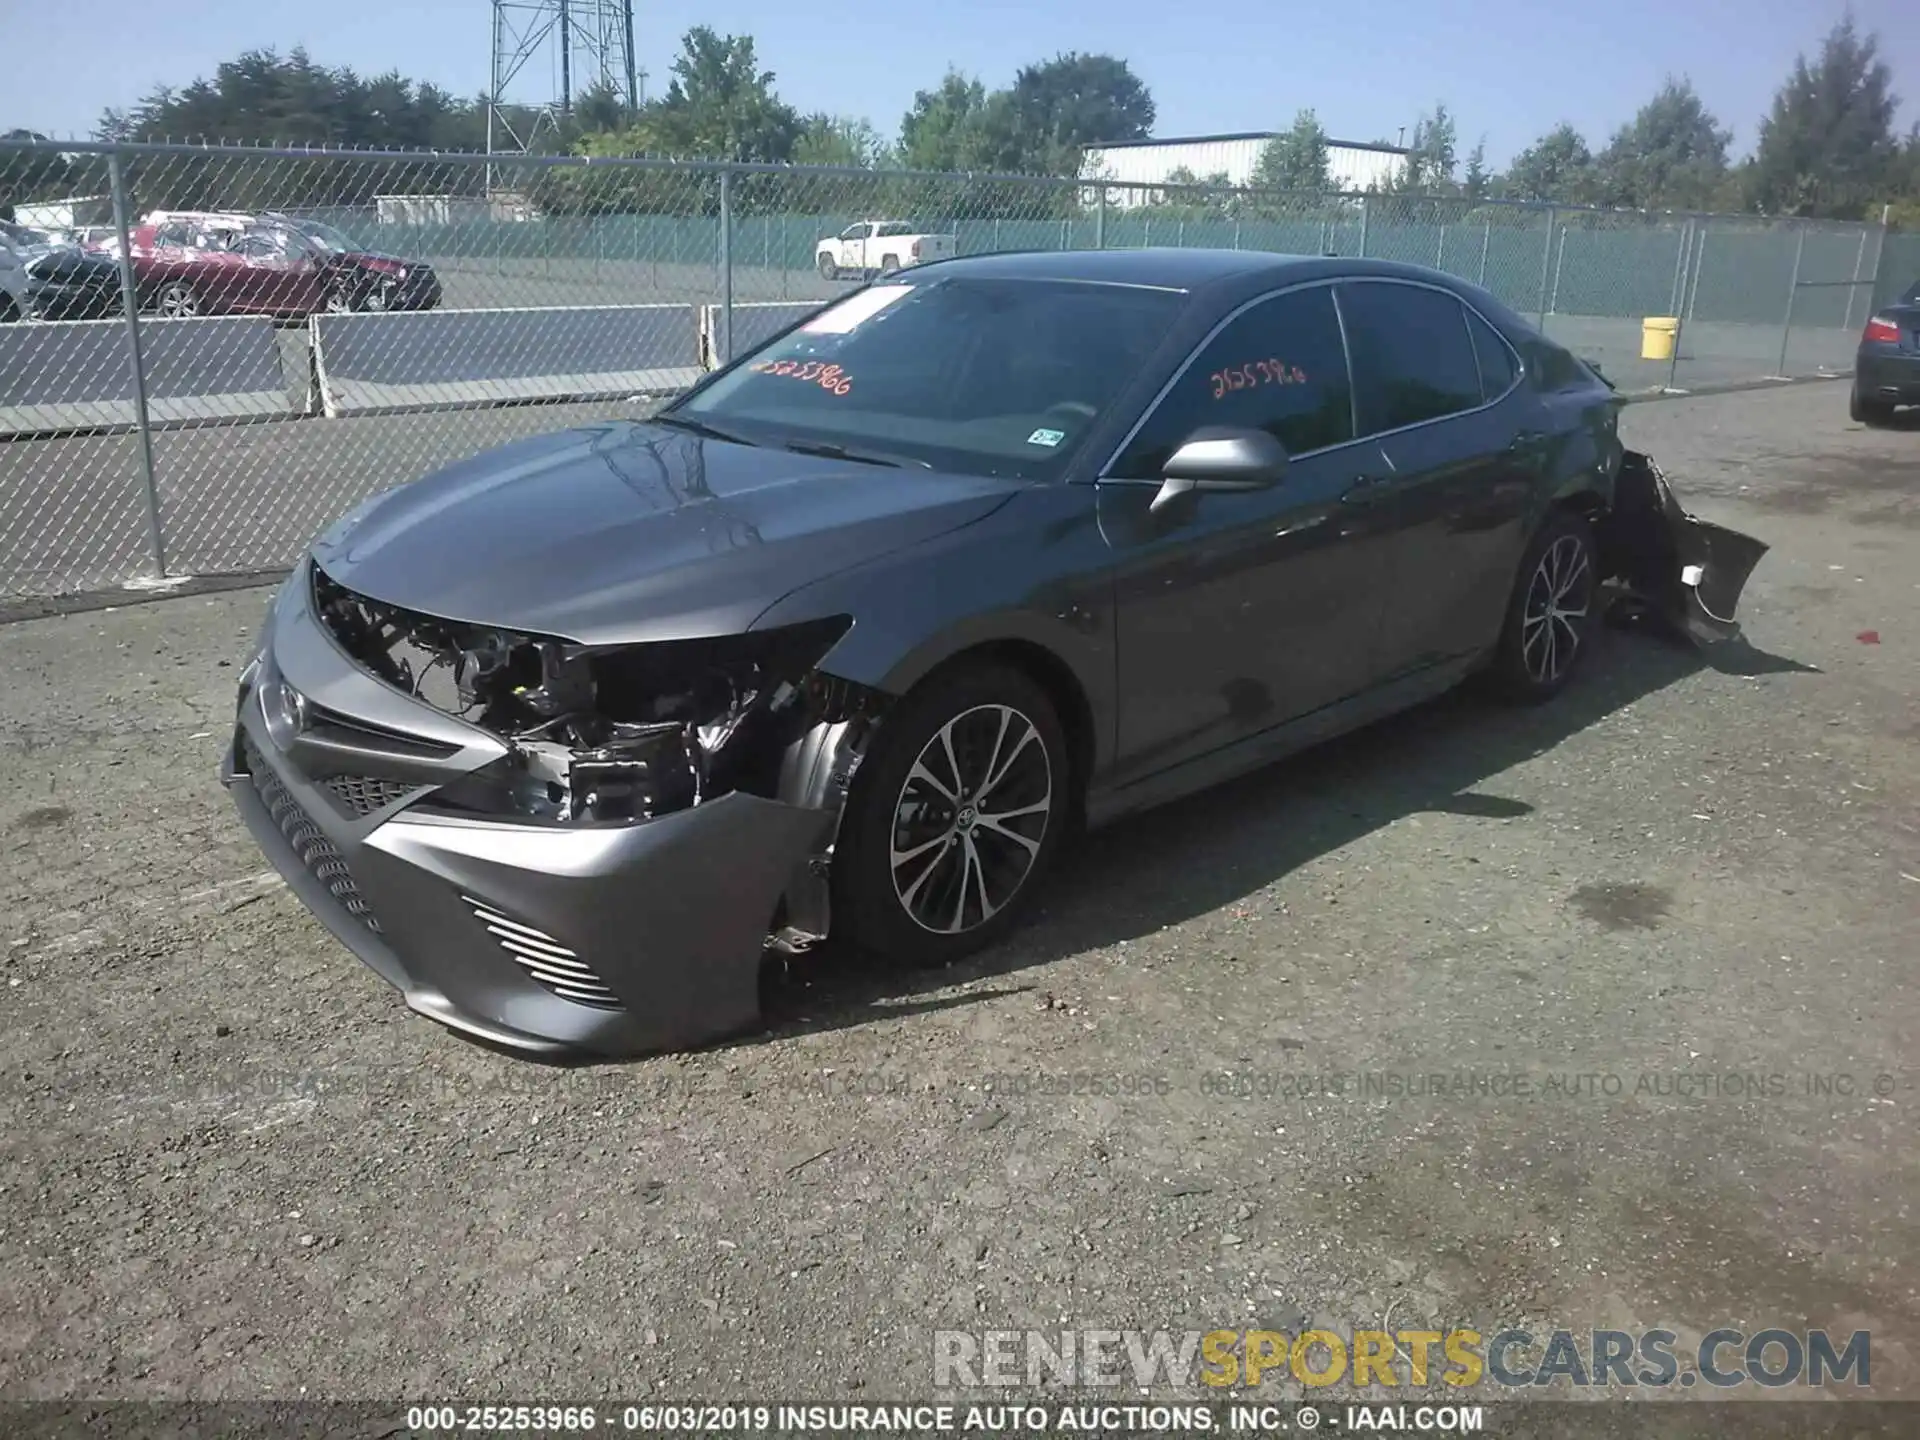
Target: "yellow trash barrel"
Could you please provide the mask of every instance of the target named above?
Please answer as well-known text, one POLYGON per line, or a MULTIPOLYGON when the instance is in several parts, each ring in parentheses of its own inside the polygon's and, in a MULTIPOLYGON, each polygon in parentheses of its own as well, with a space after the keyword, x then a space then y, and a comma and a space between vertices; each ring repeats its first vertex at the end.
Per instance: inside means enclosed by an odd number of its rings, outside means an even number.
POLYGON ((1644 317, 1643 322, 1642 358, 1646 360, 1669 360, 1673 358, 1680 322, 1677 317, 1644 317))

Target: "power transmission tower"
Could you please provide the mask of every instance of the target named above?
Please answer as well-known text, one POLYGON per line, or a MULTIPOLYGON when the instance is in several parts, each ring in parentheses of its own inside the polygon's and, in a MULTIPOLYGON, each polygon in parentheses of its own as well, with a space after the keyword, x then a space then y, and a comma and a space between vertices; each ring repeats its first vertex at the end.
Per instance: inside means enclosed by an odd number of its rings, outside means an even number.
MULTIPOLYGON (((492 61, 487 114, 487 150, 489 157, 532 154, 542 133, 559 128, 571 114, 576 99, 589 89, 602 88, 615 96, 631 115, 644 102, 644 73, 637 68, 632 0, 492 0, 492 61)), ((493 190, 493 166, 488 166, 488 191, 493 190)))

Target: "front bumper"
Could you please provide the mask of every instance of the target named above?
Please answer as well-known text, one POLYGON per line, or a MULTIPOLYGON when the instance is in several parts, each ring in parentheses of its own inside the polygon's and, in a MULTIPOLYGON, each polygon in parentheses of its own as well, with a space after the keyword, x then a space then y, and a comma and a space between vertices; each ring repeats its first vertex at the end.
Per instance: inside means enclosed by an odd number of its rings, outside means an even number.
POLYGON ((1858 391, 1864 399, 1907 405, 1920 405, 1920 354, 1898 351, 1891 348, 1862 348, 1856 358, 1855 376, 1858 391))
POLYGON ((346 947, 402 993, 411 1009, 469 1036, 526 1054, 624 1056, 696 1045, 739 1032, 757 1022, 759 961, 783 889, 821 834, 822 813, 736 792, 643 824, 567 827, 431 812, 434 792, 505 753, 496 738, 400 693, 366 672, 334 643, 308 605, 310 572, 303 564, 277 599, 259 652, 243 677, 234 734, 220 774, 258 845, 296 894, 346 947))
POLYGON ((430 310, 438 306, 442 299, 442 287, 436 273, 429 268, 423 266, 410 269, 406 277, 396 288, 393 308, 408 311, 430 310))

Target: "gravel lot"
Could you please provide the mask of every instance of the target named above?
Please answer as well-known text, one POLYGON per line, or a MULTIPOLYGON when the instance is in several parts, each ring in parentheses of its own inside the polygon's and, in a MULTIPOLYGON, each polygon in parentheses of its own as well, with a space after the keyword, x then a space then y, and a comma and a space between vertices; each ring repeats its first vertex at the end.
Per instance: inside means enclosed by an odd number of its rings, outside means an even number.
POLYGON ((1708 655, 1616 631, 1576 690, 1538 713, 1447 700, 1241 784, 1098 835, 1062 876, 1039 925, 965 972, 883 976, 829 955, 769 984, 770 1032, 706 1052, 615 1067, 547 1068, 487 1053, 411 1015, 273 882, 213 780, 236 671, 267 597, 253 589, 0 627, 7 686, 0 735, 0 990, 10 1042, 0 1066, 0 1397, 924 1399, 935 1328, 1300 1326, 1671 1326, 1687 1342, 1718 1326, 1871 1329, 1875 1394, 1920 1398, 1915 932, 1920 915, 1920 516, 1920 427, 1880 434, 1847 424, 1839 385, 1633 406, 1626 423, 1699 511, 1773 542, 1743 606, 1752 646, 1708 655), (1526 1077, 1526 1096, 1213 1095, 1201 1077, 1222 1071, 1276 1089, 1293 1077, 1459 1073, 1526 1077), (1643 1094, 1640 1080, 1781 1075, 1781 1094, 1643 1094), (1152 1080, 1102 1095, 1037 1094, 1043 1074, 1152 1080))

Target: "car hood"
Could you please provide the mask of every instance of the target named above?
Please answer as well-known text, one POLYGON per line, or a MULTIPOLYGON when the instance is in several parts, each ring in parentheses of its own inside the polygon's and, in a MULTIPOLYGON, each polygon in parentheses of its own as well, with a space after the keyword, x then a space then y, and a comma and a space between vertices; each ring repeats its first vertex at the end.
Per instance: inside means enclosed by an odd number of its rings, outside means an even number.
POLYGON ((363 251, 334 252, 332 260, 335 264, 383 272, 397 272, 403 270, 425 268, 421 263, 379 252, 363 251))
POLYGON ((743 631, 784 595, 840 571, 978 521, 1019 493, 1020 482, 836 461, 706 439, 667 427, 623 422, 541 436, 477 456, 377 497, 337 522, 313 545, 313 558, 335 582, 370 598, 421 614, 598 645, 701 637, 743 631))

